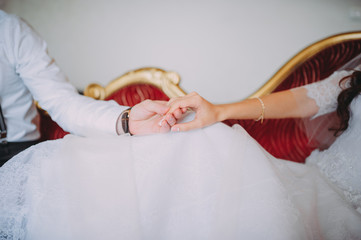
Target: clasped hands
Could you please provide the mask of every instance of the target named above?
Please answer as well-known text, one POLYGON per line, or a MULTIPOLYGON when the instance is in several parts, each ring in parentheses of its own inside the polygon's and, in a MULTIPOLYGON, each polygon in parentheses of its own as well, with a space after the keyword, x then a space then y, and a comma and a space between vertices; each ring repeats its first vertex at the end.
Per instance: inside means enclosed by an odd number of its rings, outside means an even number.
POLYGON ((134 106, 131 111, 129 117, 129 126, 130 132, 134 135, 141 135, 159 133, 165 133, 171 131, 186 131, 207 126, 217 122, 219 113, 217 106, 210 103, 196 93, 194 92, 182 97, 173 98, 168 101, 158 101, 146 100, 134 106), (179 122, 189 109, 195 112, 195 117, 192 121, 184 123, 179 123, 179 122))

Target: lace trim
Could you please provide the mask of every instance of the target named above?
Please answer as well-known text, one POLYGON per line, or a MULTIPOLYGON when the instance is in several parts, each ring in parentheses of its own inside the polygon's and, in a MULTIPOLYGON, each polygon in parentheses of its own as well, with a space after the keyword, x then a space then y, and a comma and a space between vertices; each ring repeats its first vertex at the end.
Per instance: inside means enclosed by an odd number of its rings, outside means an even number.
MULTIPOLYGON (((318 107, 319 107, 319 112, 311 118, 313 119, 317 117, 334 111, 337 107, 337 97, 342 90, 339 85, 339 81, 345 77, 351 74, 351 71, 339 71, 341 72, 336 72, 329 77, 324 80, 318 82, 303 86, 303 88, 307 89, 307 96, 310 98, 315 100, 318 107)), ((347 87, 348 82, 347 80, 346 85, 347 87)))

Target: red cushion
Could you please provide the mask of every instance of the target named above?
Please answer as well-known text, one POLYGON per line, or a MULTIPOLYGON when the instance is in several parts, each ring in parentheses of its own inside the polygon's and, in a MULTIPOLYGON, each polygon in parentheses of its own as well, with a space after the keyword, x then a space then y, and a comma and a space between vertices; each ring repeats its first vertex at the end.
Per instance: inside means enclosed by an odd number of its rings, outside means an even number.
POLYGON ((105 100, 113 100, 120 104, 120 105, 129 106, 133 106, 147 99, 156 100, 164 100, 168 102, 169 98, 163 91, 156 87, 152 85, 146 84, 133 84, 123 88, 107 97, 105 100))
POLYGON ((62 138, 66 135, 69 133, 67 132, 66 132, 55 122, 50 118, 50 116, 45 113, 43 112, 45 111, 40 111, 41 120, 40 121, 41 140, 52 140, 62 138))

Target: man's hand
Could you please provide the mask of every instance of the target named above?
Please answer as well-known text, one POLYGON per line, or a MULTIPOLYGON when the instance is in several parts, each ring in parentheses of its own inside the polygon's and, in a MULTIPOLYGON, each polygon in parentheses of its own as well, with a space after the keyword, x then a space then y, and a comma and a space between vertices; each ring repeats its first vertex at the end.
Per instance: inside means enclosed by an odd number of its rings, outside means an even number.
POLYGON ((159 133, 165 133, 170 131, 170 129, 182 115, 181 110, 177 110, 172 113, 165 114, 168 112, 169 108, 166 101, 158 101, 146 100, 134 106, 130 112, 129 119, 129 126, 130 132, 134 135, 141 135, 159 133))

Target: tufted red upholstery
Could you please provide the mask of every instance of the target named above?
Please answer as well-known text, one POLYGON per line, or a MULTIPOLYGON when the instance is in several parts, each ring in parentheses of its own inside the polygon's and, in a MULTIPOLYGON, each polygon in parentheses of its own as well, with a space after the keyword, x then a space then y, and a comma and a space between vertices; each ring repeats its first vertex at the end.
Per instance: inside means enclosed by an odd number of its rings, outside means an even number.
POLYGON ((159 89, 156 87, 152 85, 144 84, 134 84, 127 86, 116 92, 107 97, 106 100, 113 100, 117 102, 121 105, 128 106, 133 106, 142 101, 147 99, 156 100, 163 100, 168 101, 169 97, 159 89))
MULTIPOLYGON (((249 133, 253 137, 269 152, 274 156, 278 158, 290 160, 297 162, 304 162, 305 158, 316 148, 319 147, 319 143, 314 141, 311 143, 304 132, 303 121, 300 119, 279 119, 275 120, 265 120, 261 126, 259 122, 248 120, 231 120, 225 121, 226 124, 231 125, 238 123, 244 127, 249 133)), ((274 91, 275 92, 300 86, 321 80, 327 77, 354 57, 361 53, 361 40, 355 40, 346 42, 327 48, 316 55, 294 70, 274 91)))
POLYGON ((42 141, 49 140, 53 140, 61 138, 63 138, 69 132, 65 132, 58 124, 53 121, 47 113, 42 110, 39 110, 40 116, 40 125, 41 139, 42 141))

